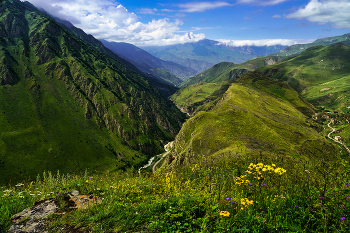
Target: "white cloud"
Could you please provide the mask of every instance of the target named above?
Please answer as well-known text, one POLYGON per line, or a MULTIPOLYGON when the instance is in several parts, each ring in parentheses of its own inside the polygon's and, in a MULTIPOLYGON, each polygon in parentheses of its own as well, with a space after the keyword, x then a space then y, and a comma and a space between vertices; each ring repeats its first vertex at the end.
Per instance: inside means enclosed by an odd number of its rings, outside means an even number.
MULTIPOLYGON (((183 33, 180 34, 180 26, 184 23, 179 20, 171 20, 167 18, 156 20, 154 19, 150 22, 146 23, 140 22, 139 17, 135 14, 129 11, 123 6, 114 2, 113 0, 101 0, 97 1, 83 0, 28 0, 34 5, 44 9, 48 12, 53 15, 72 22, 77 27, 83 29, 86 33, 91 34, 99 39, 105 39, 109 41, 123 42, 132 43, 139 46, 146 45, 166 45, 178 43, 195 42, 205 38, 205 34, 183 33)), ((143 9, 143 13, 155 13, 157 9, 143 9)))
POLYGON ((315 22, 320 24, 324 24, 329 23, 335 28, 350 28, 350 0, 312 0, 304 7, 306 8, 301 8, 295 12, 291 14, 287 15, 287 18, 302 19, 306 19, 311 22, 315 22))
POLYGON ((252 40, 229 40, 219 39, 215 41, 219 41, 218 45, 224 45, 233 47, 248 46, 276 46, 274 45, 290 46, 295 44, 299 44, 310 43, 314 41, 314 40, 293 39, 272 39, 252 40))
POLYGON ((272 18, 281 18, 281 15, 275 14, 277 15, 272 16, 272 18))
POLYGON ((155 13, 159 10, 155 8, 152 9, 148 8, 143 8, 141 9, 140 9, 139 13, 142 14, 153 14, 151 15, 155 14, 157 14, 155 13))
POLYGON ((183 4, 179 4, 178 7, 182 9, 182 11, 187 12, 202 12, 213 9, 223 7, 229 6, 233 6, 234 5, 226 2, 218 1, 214 1, 216 2, 192 2, 183 4))
POLYGON ((237 0, 237 3, 242 4, 259 5, 267 6, 268 5, 276 5, 282 3, 286 1, 289 1, 287 0, 237 0))

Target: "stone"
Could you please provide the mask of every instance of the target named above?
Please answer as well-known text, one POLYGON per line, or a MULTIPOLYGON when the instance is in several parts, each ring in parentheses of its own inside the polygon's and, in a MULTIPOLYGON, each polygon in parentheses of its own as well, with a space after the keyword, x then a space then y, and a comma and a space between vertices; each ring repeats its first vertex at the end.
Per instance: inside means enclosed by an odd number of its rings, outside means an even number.
POLYGON ((30 208, 28 208, 17 214, 12 217, 12 220, 15 224, 10 227, 8 233, 26 233, 43 232, 47 232, 45 228, 46 223, 45 219, 51 214, 56 212, 58 209, 58 207, 52 199, 37 204, 30 208))

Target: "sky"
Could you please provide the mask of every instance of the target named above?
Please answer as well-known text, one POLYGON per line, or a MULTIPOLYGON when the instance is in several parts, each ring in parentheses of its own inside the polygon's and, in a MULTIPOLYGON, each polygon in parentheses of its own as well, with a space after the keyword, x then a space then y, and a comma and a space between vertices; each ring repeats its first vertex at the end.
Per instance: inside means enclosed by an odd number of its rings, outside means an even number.
POLYGON ((185 0, 163 0, 159 1, 153 0, 142 1, 134 0, 41 0, 27 0, 38 7, 42 8, 53 15, 69 21, 79 28, 99 39, 105 39, 109 41, 132 43, 137 46, 158 46, 199 41, 203 39, 210 39, 219 41, 225 44, 234 46, 253 45, 259 46, 280 44, 287 46, 298 43, 309 43, 320 38, 342 35, 350 32, 350 0, 229 0, 207 1, 185 0))

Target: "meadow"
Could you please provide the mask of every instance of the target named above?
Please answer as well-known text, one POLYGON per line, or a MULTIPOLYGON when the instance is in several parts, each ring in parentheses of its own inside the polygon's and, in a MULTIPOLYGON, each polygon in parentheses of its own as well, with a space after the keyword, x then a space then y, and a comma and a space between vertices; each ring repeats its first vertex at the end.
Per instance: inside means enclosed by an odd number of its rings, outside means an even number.
POLYGON ((283 159, 267 154, 256 156, 248 153, 227 155, 220 158, 204 157, 193 154, 188 166, 178 167, 172 170, 160 169, 154 174, 146 172, 139 174, 131 169, 124 173, 104 175, 66 175, 45 173, 37 177, 35 182, 24 182, 11 187, 1 187, 0 195, 0 232, 5 232, 11 224, 11 216, 31 206, 38 201, 53 198, 60 207, 59 211, 49 217, 49 228, 51 232, 71 232, 72 228, 76 232, 274 232, 349 232, 350 196, 349 181, 350 169, 347 156, 336 160, 323 157, 314 162, 307 161, 294 156, 287 156, 283 159), (100 202, 83 209, 74 210, 69 208, 65 198, 74 188, 82 194, 91 195, 101 198, 100 202))

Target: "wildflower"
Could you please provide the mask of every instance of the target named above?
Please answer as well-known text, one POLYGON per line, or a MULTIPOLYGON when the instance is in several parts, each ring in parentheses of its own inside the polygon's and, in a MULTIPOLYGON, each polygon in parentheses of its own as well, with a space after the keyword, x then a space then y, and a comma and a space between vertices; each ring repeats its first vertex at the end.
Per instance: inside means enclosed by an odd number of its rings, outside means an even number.
POLYGON ((328 191, 328 189, 325 189, 325 191, 328 191))
POLYGON ((259 184, 262 186, 266 186, 268 184, 264 182, 264 183, 259 184))
POLYGON ((254 184, 250 183, 248 184, 251 186, 254 184))
POLYGON ((345 220, 345 217, 340 217, 341 222, 342 221, 345 220))
POLYGON ((345 183, 345 185, 349 185, 349 183, 345 183))
POLYGON ((221 210, 220 215, 225 217, 229 217, 230 213, 227 211, 222 211, 221 210))
POLYGON ((228 201, 232 199, 229 197, 227 197, 226 200, 228 200, 228 201))
POLYGON ((331 185, 335 187, 336 185, 335 184, 331 185))
POLYGON ((230 205, 233 205, 234 203, 235 202, 230 202, 230 205))
POLYGON ((295 204, 295 208, 298 208, 297 204, 296 206, 295 204))
POLYGON ((324 199, 324 197, 322 196, 320 196, 319 199, 324 199))

